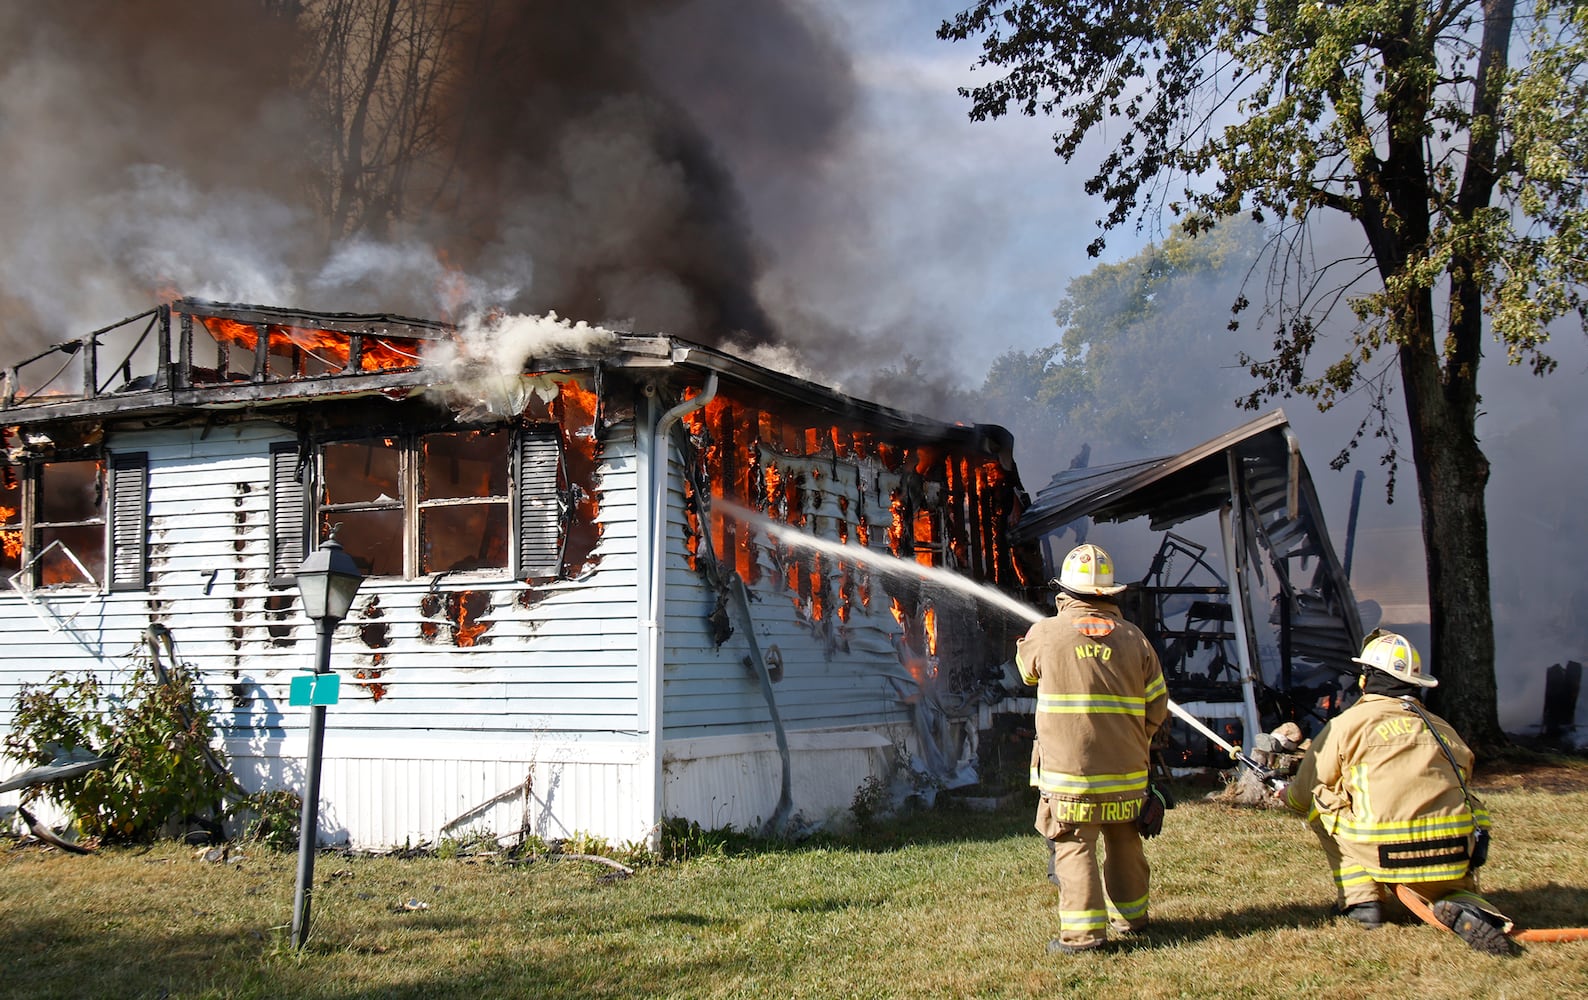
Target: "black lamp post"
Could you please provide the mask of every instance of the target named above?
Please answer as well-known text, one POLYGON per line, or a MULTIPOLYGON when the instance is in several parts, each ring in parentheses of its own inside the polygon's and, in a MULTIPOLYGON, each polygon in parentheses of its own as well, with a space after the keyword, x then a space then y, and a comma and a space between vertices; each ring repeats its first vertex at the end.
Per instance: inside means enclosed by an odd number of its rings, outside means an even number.
MULTIPOLYGON (((333 535, 305 559, 295 574, 307 616, 315 622, 317 632, 315 674, 329 674, 331 641, 335 628, 348 614, 362 578, 355 562, 335 540, 333 535)), ((292 934, 294 948, 302 949, 308 935, 314 861, 317 832, 321 763, 326 709, 324 703, 311 706, 311 728, 300 824, 300 839, 292 934)))

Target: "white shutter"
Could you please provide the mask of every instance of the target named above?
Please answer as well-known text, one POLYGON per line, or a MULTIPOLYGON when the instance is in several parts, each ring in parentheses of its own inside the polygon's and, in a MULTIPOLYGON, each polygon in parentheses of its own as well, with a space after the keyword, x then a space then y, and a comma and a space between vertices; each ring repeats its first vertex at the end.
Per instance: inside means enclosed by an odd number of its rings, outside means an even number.
POLYGON ((136 591, 145 589, 147 568, 148 480, 148 457, 146 452, 111 454, 108 461, 110 503, 107 533, 111 548, 110 557, 109 588, 113 591, 136 591))
POLYGON ((518 545, 515 574, 521 579, 552 578, 561 572, 568 510, 560 436, 556 430, 538 431, 521 431, 516 457, 516 534, 518 545))
POLYGON ((279 587, 294 585, 296 571, 306 557, 310 510, 308 483, 299 480, 299 452, 296 443, 279 443, 272 445, 270 455, 271 500, 270 505, 270 585, 279 587))

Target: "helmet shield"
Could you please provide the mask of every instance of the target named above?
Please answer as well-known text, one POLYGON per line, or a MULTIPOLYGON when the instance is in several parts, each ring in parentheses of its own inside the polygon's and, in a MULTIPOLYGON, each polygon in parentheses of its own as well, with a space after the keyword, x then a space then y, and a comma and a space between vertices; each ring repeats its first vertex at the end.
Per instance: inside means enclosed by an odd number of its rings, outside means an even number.
POLYGON ((1126 589, 1124 585, 1116 585, 1112 560, 1104 550, 1095 544, 1086 543, 1075 547, 1067 555, 1063 563, 1058 583, 1062 589, 1084 595, 1112 596, 1126 589))
POLYGON ((1428 674, 1416 649, 1409 641, 1398 634, 1377 629, 1369 638, 1360 656, 1353 658, 1353 662, 1385 672, 1404 682, 1427 688, 1436 687, 1438 680, 1428 674))

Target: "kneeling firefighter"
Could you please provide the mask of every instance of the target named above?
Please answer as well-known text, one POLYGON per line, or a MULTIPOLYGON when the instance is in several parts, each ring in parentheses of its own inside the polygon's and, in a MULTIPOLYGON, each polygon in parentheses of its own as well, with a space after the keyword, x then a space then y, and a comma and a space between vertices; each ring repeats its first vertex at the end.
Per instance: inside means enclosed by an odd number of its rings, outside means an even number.
POLYGON ((1050 880, 1059 887, 1060 937, 1048 946, 1052 952, 1078 952, 1104 946, 1109 927, 1126 934, 1147 925, 1149 868, 1140 837, 1157 833, 1154 823, 1161 824, 1163 799, 1153 799, 1149 784, 1149 743, 1167 716, 1167 690, 1157 655, 1142 633, 1126 620, 1113 597, 1126 588, 1116 583, 1109 555, 1096 545, 1082 543, 1066 555, 1058 581, 1057 615, 1034 624, 1018 644, 1016 662, 1024 682, 1038 686, 1031 782, 1041 793, 1035 825, 1047 842, 1050 880), (1100 879, 1096 852, 1101 839, 1105 852, 1100 879))
POLYGON ((1395 886, 1405 886, 1433 902, 1432 913, 1474 949, 1497 954, 1510 953, 1510 921, 1480 894, 1477 873, 1487 856, 1489 814, 1467 787, 1475 756, 1449 724, 1423 707, 1419 696, 1439 682, 1427 673, 1415 648, 1399 634, 1375 630, 1354 662, 1363 665, 1360 700, 1322 727, 1282 795, 1289 808, 1305 816, 1317 836, 1332 871, 1336 889, 1336 911, 1371 930, 1383 923, 1382 903, 1395 886))

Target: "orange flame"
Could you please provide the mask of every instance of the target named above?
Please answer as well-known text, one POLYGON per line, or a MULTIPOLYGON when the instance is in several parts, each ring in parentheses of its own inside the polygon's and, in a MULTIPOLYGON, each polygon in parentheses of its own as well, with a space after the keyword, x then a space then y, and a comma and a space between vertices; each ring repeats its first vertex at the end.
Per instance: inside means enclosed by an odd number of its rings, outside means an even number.
POLYGON ((475 609, 474 592, 464 591, 457 595, 457 616, 454 641, 457 647, 472 647, 489 626, 489 622, 478 622, 473 620, 475 609))
MULTIPOLYGON (((934 566, 951 559, 981 579, 996 580, 1010 573, 1010 551, 1004 532, 1011 520, 1010 494, 990 457, 963 453, 951 443, 899 445, 878 439, 874 432, 846 428, 839 422, 813 422, 807 410, 787 411, 773 399, 744 400, 720 394, 683 419, 696 448, 685 491, 702 491, 696 510, 712 509, 712 516, 691 515, 688 531, 692 556, 701 544, 712 546, 722 567, 735 569, 746 581, 765 580, 788 596, 801 616, 813 621, 832 614, 846 623, 857 602, 868 608, 873 584, 864 568, 839 565, 835 574, 802 548, 782 546, 711 505, 720 497, 762 512, 780 523, 796 528, 810 526, 823 536, 870 549, 875 532, 885 532, 887 552, 934 566), (941 498, 929 508, 911 503, 915 491, 902 485, 890 490, 885 500, 876 493, 876 480, 862 471, 860 483, 835 463, 842 457, 866 469, 919 478, 929 496, 941 498)), ((903 608, 895 600, 894 617, 904 626, 903 608)), ((682 396, 692 398, 699 390, 685 389, 682 396)))
MULTIPOLYGON (((333 372, 346 369, 351 351, 351 335, 322 329, 272 324, 266 327, 267 352, 278 357, 291 357, 300 352, 316 359, 333 372)), ((362 339, 359 370, 366 372, 405 369, 419 366, 423 359, 419 341, 409 338, 367 336, 362 339)), ((248 353, 256 350, 260 333, 258 326, 226 317, 202 315, 196 317, 217 342, 232 345, 248 353)), ((303 373, 301 362, 297 373, 303 373)))
POLYGON ((935 607, 929 606, 925 609, 923 616, 923 628, 926 640, 928 653, 933 656, 937 655, 938 640, 937 619, 935 607))
POLYGON ((574 379, 557 382, 559 396, 567 423, 572 426, 588 427, 593 429, 599 403, 599 396, 593 389, 585 387, 574 379))
MULTIPOLYGON (((7 560, 14 560, 20 558, 23 545, 23 531, 19 528, 0 528, 0 544, 3 544, 3 553, 7 560)), ((15 506, 0 505, 0 525, 7 525, 19 523, 19 510, 15 506)))

